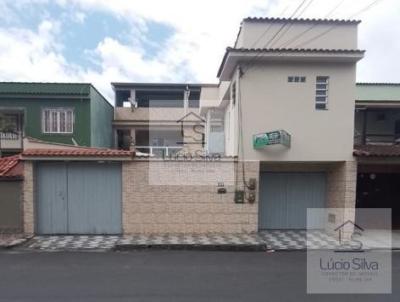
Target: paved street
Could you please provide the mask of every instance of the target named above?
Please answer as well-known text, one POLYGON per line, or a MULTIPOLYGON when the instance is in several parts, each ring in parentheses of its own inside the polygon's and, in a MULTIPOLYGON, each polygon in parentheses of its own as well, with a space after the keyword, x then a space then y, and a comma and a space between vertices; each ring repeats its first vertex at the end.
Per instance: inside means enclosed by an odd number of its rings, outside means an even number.
POLYGON ((39 252, 0 251, 0 301, 175 301, 292 301, 400 301, 400 252, 393 252, 393 295, 306 295, 306 252, 278 252, 274 253, 258 252, 207 252, 185 251, 140 251, 119 253, 115 252, 100 253, 96 252, 85 252, 75 253, 55 252, 51 253, 39 252))

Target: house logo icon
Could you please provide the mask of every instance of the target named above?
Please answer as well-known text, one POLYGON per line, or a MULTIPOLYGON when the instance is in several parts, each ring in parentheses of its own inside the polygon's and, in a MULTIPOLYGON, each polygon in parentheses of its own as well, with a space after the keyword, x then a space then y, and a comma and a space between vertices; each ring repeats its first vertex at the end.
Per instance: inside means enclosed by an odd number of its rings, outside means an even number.
POLYGON ((358 251, 362 250, 363 245, 361 241, 357 240, 356 240, 355 236, 357 236, 361 237, 363 232, 364 232, 364 228, 363 228, 352 221, 348 220, 343 223, 334 229, 335 232, 338 232, 338 237, 339 245, 342 247, 349 247, 352 249, 350 250, 358 251), (346 235, 346 234, 351 232, 351 234, 348 239, 346 235))
POLYGON ((180 125, 180 129, 182 138, 182 141, 176 143, 179 145, 200 145, 204 148, 205 142, 205 135, 204 131, 205 127, 205 121, 202 117, 197 114, 193 112, 189 112, 180 119, 176 121, 180 125), (188 135, 187 130, 191 125, 192 131, 188 135))

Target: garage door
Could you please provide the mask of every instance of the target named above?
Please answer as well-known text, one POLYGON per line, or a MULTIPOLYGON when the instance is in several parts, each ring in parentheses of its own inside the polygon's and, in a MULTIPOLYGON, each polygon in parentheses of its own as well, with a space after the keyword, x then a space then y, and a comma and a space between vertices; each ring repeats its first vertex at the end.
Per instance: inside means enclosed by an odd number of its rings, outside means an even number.
POLYGON ((37 168, 37 233, 42 234, 121 234, 121 165, 117 163, 98 163, 72 162, 70 163, 38 163, 37 168))
MULTIPOLYGON (((261 173, 260 190, 259 229, 307 229, 307 208, 321 208, 325 207, 326 185, 326 177, 325 173, 261 173)), ((314 222, 316 229, 320 222, 314 222)))

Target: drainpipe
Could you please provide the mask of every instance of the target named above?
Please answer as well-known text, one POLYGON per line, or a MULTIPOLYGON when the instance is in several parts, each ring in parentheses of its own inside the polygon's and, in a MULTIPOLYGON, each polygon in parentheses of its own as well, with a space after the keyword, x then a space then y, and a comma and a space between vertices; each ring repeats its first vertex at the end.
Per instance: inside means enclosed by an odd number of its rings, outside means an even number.
POLYGON ((187 85, 184 91, 184 114, 185 116, 188 112, 189 104, 190 90, 188 86, 187 85))

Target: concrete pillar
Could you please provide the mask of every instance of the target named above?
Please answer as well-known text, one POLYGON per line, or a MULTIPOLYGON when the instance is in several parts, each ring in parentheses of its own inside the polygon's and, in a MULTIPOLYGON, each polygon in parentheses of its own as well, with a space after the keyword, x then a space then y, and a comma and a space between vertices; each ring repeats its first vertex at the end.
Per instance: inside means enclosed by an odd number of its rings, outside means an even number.
POLYGON ((23 225, 24 233, 28 236, 34 235, 34 193, 35 195, 33 176, 33 166, 32 162, 26 161, 24 164, 24 173, 23 190, 22 194, 23 214, 23 225))

